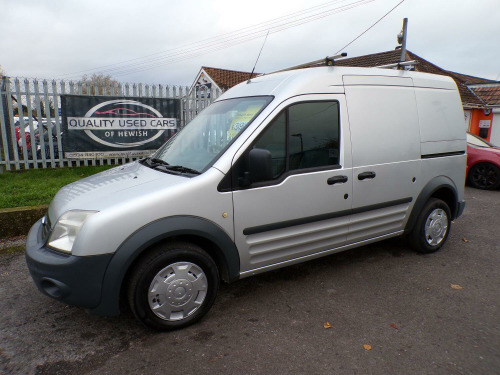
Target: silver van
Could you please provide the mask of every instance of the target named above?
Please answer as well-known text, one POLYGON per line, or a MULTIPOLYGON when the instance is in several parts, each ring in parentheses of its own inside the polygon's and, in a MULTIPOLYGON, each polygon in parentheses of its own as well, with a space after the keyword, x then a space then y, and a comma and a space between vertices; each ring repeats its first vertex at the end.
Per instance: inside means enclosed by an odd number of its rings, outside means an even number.
POLYGON ((92 176, 62 188, 51 203, 47 215, 31 227, 26 246, 27 264, 37 287, 47 295, 73 305, 81 306, 96 314, 112 315, 120 313, 120 302, 128 303, 136 317, 149 327, 166 330, 184 327, 200 319, 214 303, 220 280, 227 282, 392 237, 405 235, 415 250, 426 253, 437 251, 446 242, 452 221, 463 213, 466 154, 465 130, 461 102, 455 83, 448 77, 413 72, 378 69, 319 67, 283 72, 254 78, 229 90, 150 157, 92 176))

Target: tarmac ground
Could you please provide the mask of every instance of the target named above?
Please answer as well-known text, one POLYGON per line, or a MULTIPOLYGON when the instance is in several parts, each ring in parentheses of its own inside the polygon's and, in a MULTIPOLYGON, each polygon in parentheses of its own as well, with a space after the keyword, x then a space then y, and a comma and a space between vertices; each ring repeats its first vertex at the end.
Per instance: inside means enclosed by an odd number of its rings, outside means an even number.
POLYGON ((68 306, 42 295, 31 280, 22 252, 0 252, 0 374, 121 374, 350 374, 500 374, 500 191, 481 191, 466 187, 466 211, 453 224, 447 244, 437 253, 422 256, 410 250, 403 239, 392 239, 263 274, 222 286, 213 308, 201 322, 185 329, 166 333, 156 333, 145 328, 129 313, 107 318, 89 315, 83 309, 68 306))

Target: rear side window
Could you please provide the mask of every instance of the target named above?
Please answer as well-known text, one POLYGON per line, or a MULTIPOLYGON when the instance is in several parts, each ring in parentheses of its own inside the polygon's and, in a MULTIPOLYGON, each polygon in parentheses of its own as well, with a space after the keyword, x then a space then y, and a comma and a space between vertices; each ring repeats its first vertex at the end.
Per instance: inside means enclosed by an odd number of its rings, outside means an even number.
POLYGON ((237 188, 243 186, 240 182, 245 180, 244 174, 248 167, 247 161, 249 149, 256 148, 268 150, 271 154, 273 171, 273 181, 278 181, 287 175, 302 171, 333 168, 338 168, 340 162, 339 157, 340 153, 339 146, 340 142, 339 119, 339 105, 337 101, 322 101, 320 102, 305 102, 292 105, 283 110, 267 127, 244 155, 235 163, 233 171, 233 186, 237 188))

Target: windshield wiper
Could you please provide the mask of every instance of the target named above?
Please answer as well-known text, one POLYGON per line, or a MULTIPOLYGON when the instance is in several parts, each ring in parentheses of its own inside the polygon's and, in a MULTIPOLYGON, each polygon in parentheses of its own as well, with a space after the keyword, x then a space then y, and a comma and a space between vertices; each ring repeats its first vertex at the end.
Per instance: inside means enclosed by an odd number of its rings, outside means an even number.
POLYGON ((197 174, 198 176, 200 173, 200 172, 194 169, 186 167, 179 165, 175 165, 173 166, 169 165, 165 167, 167 168, 166 169, 183 173, 197 174))
POLYGON ((148 157, 143 160, 146 162, 151 166, 156 165, 168 165, 170 164, 161 159, 157 158, 148 157))
POLYGON ((186 167, 179 165, 171 165, 167 162, 161 159, 157 158, 148 157, 142 160, 152 168, 161 167, 166 170, 169 171, 184 173, 196 174, 199 175, 200 173, 199 171, 186 167))

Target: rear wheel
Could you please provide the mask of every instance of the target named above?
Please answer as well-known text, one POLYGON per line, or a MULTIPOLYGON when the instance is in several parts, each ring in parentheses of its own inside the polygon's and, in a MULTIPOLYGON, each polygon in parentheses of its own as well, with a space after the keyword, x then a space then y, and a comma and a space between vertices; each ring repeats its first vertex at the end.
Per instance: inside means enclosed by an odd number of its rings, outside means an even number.
POLYGON ((451 227, 451 213, 449 207, 444 201, 432 197, 426 204, 418 217, 414 228, 409 237, 409 243, 417 252, 424 253, 431 253, 440 249, 446 241, 451 227))
POLYGON ((219 284, 219 278, 217 266, 210 256, 199 247, 193 244, 184 242, 167 243, 157 247, 138 263, 129 282, 128 293, 129 304, 135 316, 148 327, 159 330, 171 330, 185 327, 194 323, 200 319, 209 311, 215 300, 219 284))
POLYGON ((469 181, 472 186, 476 188, 487 190, 495 189, 500 186, 500 169, 494 165, 490 163, 480 163, 473 166, 470 170, 468 176, 469 181))

